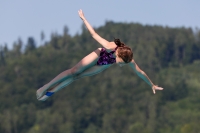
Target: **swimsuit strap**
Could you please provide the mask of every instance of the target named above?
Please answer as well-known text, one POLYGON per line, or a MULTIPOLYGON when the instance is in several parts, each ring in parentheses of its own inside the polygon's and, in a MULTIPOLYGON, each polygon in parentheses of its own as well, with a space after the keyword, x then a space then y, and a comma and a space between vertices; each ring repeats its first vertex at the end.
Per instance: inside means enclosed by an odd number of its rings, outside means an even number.
POLYGON ((116 49, 117 51, 118 45, 114 50, 110 52, 111 54, 115 53, 116 49))

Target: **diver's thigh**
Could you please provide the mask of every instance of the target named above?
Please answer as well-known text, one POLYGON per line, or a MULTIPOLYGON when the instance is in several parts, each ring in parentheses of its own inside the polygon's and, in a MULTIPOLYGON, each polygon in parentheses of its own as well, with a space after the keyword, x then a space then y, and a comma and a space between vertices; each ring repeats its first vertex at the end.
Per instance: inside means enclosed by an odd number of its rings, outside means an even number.
POLYGON ((100 54, 100 49, 102 48, 99 48, 97 49, 86 56, 73 67, 72 67, 71 71, 73 72, 71 73, 80 73, 89 68, 95 66, 100 54))

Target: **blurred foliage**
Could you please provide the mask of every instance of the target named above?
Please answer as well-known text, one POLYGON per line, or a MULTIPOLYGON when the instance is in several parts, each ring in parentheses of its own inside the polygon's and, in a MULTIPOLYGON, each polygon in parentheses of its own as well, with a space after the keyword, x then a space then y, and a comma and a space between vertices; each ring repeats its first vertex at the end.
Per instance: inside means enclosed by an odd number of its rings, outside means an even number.
POLYGON ((143 25, 136 23, 116 23, 108 20, 103 27, 94 28, 101 36, 110 41, 114 38, 119 38, 133 49, 134 53, 134 58, 141 69, 145 71, 152 81, 156 84, 165 88, 162 92, 158 91, 156 95, 153 94, 151 88, 141 79, 127 66, 120 68, 116 65, 101 73, 92 77, 86 77, 71 84, 61 91, 44 102, 37 101, 35 94, 36 90, 48 82, 59 73, 71 67, 88 54, 100 46, 90 35, 88 31, 82 25, 82 33, 74 36, 68 35, 68 26, 64 26, 63 35, 52 33, 50 42, 45 42, 45 35, 41 31, 41 45, 37 44, 33 37, 29 37, 27 43, 23 43, 20 38, 13 45, 13 49, 8 49, 6 45, 1 45, 0 50, 0 132, 5 133, 107 133, 187 133, 198 133, 200 129, 198 125, 200 118, 200 76, 199 72, 200 60, 200 31, 193 32, 192 29, 183 27, 177 28, 173 28, 158 26, 143 25))

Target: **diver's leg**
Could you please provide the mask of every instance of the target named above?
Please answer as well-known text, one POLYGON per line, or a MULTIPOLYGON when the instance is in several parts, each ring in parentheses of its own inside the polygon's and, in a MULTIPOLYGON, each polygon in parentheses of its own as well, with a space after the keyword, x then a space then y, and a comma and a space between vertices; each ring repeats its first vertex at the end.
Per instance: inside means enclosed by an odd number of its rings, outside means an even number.
POLYGON ((37 98, 38 98, 42 97, 47 90, 53 87, 63 81, 69 78, 72 78, 77 75, 89 68, 95 65, 100 54, 100 52, 101 48, 98 48, 98 49, 94 51, 85 57, 78 63, 73 67, 72 68, 67 70, 63 72, 58 75, 48 83, 36 91, 37 98))
POLYGON ((47 100, 51 95, 58 91, 62 89, 74 81, 81 78, 88 76, 92 76, 101 72, 111 66, 112 65, 105 65, 103 66, 94 66, 81 73, 73 78, 69 78, 66 80, 62 82, 53 88, 49 90, 48 91, 47 93, 37 100, 43 101, 47 100))

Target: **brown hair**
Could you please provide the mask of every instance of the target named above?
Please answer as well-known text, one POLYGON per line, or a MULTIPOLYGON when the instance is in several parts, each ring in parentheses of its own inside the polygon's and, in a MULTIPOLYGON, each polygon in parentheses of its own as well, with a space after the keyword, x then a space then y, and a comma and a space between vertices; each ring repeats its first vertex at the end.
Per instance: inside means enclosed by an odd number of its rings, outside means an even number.
POLYGON ((123 43, 119 40, 121 39, 114 39, 115 44, 118 46, 118 55, 121 59, 122 57, 122 60, 126 63, 132 62, 131 61, 133 58, 133 53, 131 48, 127 46, 123 43))

